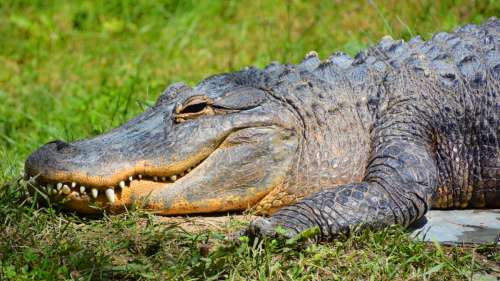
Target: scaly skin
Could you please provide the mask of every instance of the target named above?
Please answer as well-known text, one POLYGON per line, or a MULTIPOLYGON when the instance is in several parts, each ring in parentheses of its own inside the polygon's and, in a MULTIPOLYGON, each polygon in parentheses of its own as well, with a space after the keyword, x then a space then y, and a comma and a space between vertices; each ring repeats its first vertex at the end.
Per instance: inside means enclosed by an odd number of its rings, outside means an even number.
POLYGON ((99 207, 116 212, 145 198, 144 206, 159 214, 178 214, 253 209, 272 217, 258 219, 251 224, 248 233, 254 235, 275 235, 276 226, 284 226, 288 237, 312 227, 319 227, 323 238, 331 238, 359 227, 379 228, 394 224, 407 225, 422 217, 429 208, 500 207, 500 96, 500 20, 492 19, 481 26, 467 25, 451 33, 439 33, 425 43, 418 36, 407 43, 385 38, 377 45, 359 54, 353 59, 342 53, 336 53, 323 62, 313 52, 299 65, 272 64, 262 70, 253 68, 208 78, 192 89, 182 84, 173 84, 159 99, 155 106, 123 126, 97 137, 68 144, 61 142, 49 143, 31 155, 26 162, 26 173, 42 185, 60 182, 68 184, 67 194, 55 191, 48 192, 53 199, 70 198, 64 207, 83 213, 97 212, 88 204, 95 202, 99 207), (79 184, 100 192, 96 199, 77 191, 79 184), (109 203, 103 195, 111 185, 116 195, 109 203), (172 182, 167 178, 186 174, 182 179, 172 182))
MULTIPOLYGON (((269 219, 259 219, 252 223, 248 232, 254 235, 276 235, 275 229, 279 224, 287 229, 286 236, 293 236, 311 227, 319 227, 322 238, 326 239, 350 232, 354 228, 379 228, 395 224, 408 225, 423 216, 429 208, 500 207, 500 102, 499 94, 500 84, 500 21, 494 20, 480 27, 466 26, 451 34, 442 33, 435 35, 431 41, 424 43, 416 39, 407 44, 382 42, 367 55, 378 57, 387 55, 391 70, 387 72, 377 92, 378 102, 375 121, 370 131, 372 138, 370 157, 367 163, 366 174, 361 182, 339 186, 316 193, 293 205, 281 209, 269 219)), ((362 59, 367 62, 370 58, 362 59)))

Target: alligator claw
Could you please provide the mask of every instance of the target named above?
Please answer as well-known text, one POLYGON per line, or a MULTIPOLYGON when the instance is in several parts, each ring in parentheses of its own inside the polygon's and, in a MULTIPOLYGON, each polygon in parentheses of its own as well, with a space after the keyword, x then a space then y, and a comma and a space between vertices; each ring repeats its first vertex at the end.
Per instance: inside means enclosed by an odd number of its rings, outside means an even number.
POLYGON ((250 237, 261 237, 280 238, 289 239, 294 237, 298 234, 290 229, 286 228, 280 224, 273 218, 257 218, 256 220, 252 221, 246 231, 246 235, 250 237))
POLYGON ((231 233, 227 237, 228 240, 238 245, 244 243, 250 239, 250 241, 260 238, 281 238, 285 240, 295 237, 296 235, 282 227, 282 226, 278 224, 271 218, 268 219, 264 218, 258 218, 251 222, 248 228, 231 233))

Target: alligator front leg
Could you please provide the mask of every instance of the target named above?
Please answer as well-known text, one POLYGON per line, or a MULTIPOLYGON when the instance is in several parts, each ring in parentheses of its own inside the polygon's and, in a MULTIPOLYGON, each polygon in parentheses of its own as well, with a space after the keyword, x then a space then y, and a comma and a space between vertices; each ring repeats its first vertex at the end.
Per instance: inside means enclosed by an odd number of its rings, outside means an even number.
POLYGON ((278 225, 284 227, 286 231, 285 236, 292 237, 305 230, 314 227, 319 227, 321 239, 330 239, 340 234, 347 234, 356 228, 382 228, 390 225, 399 224, 406 226, 423 216, 429 208, 432 195, 437 185, 437 170, 431 147, 417 138, 410 142, 403 131, 398 137, 394 137, 394 133, 398 131, 398 124, 378 132, 379 140, 375 145, 374 152, 368 167, 367 174, 363 182, 350 184, 325 190, 315 194, 295 204, 282 209, 267 219, 261 218, 251 223, 248 231, 250 235, 261 236, 275 236, 278 225), (389 138, 384 142, 380 141, 389 138))

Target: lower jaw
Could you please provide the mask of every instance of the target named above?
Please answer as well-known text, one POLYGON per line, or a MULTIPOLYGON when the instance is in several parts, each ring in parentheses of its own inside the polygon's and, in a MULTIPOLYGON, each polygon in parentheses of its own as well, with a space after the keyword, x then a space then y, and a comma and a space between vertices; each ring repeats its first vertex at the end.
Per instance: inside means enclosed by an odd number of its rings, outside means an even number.
POLYGON ((201 202, 190 202, 182 200, 176 200, 170 203, 168 209, 163 202, 155 201, 149 198, 148 194, 140 195, 134 193, 133 195, 120 197, 112 204, 108 202, 99 201, 91 202, 87 200, 68 200, 61 203, 62 208, 69 211, 75 212, 82 215, 99 215, 105 212, 111 214, 117 214, 125 212, 129 210, 138 208, 147 212, 158 215, 173 216, 199 214, 218 214, 228 212, 239 212, 247 210, 256 205, 263 196, 263 194, 259 194, 252 198, 246 198, 242 200, 238 200, 239 198, 208 199, 201 202))
POLYGON ((238 196, 228 196, 221 198, 209 198, 196 202, 190 202, 180 198, 174 200, 170 200, 167 208, 165 202, 152 195, 158 191, 170 188, 174 188, 172 183, 168 183, 145 180, 133 180, 124 188, 117 190, 116 194, 116 198, 114 202, 110 202, 102 195, 94 199, 87 195, 82 196, 76 192, 72 192, 69 194, 59 194, 49 197, 51 201, 59 203, 63 209, 83 215, 99 215, 105 212, 113 214, 122 213, 136 207, 149 212, 160 215, 179 215, 209 213, 234 212, 242 211, 256 206, 259 202, 269 191, 265 190, 248 195, 238 196))
MULTIPOLYGON (((106 210, 115 213, 119 213, 125 211, 134 204, 140 204, 146 201, 153 191, 160 189, 168 188, 176 182, 183 179, 202 163, 206 157, 202 155, 199 157, 194 157, 177 164, 187 167, 185 170, 166 176, 151 176, 144 173, 126 177, 122 175, 122 180, 112 186, 107 187, 103 186, 96 186, 92 187, 80 185, 77 181, 68 182, 60 179, 56 184, 51 179, 50 181, 42 179, 41 183, 38 183, 37 176, 30 176, 26 173, 24 178, 34 186, 53 202, 59 202, 65 209, 83 214, 95 214, 102 213, 106 210), (47 183, 44 186, 43 182, 47 183)), ((155 208, 159 207, 154 205, 155 208)))
POLYGON ((50 201, 59 205, 66 210, 75 212, 84 215, 97 215, 106 212, 114 214, 122 213, 135 205, 142 207, 147 205, 148 198, 152 193, 154 191, 161 188, 167 188, 172 183, 167 183, 142 180, 132 180, 125 188, 117 189, 115 187, 115 198, 114 202, 110 202, 106 197, 102 188, 100 189, 98 198, 92 198, 89 192, 84 195, 75 191, 71 191, 69 194, 65 194, 59 191, 55 194, 47 194, 46 190, 42 190, 40 185, 32 185, 36 188, 31 189, 35 192, 40 192, 44 197, 49 199, 50 201))
POLYGON ((94 199, 87 195, 82 196, 74 191, 66 195, 61 193, 50 197, 50 200, 59 204, 65 210, 77 213, 83 215, 99 215, 103 213, 118 214, 137 207, 154 214, 163 215, 179 215, 208 213, 233 212, 243 211, 256 204, 267 192, 257 193, 253 196, 244 198, 238 197, 234 197, 215 199, 208 199, 197 202, 190 202, 183 199, 172 200, 167 209, 164 202, 155 200, 152 195, 154 191, 167 188, 171 188, 172 183, 165 183, 143 180, 135 180, 130 182, 128 186, 117 192, 115 201, 111 203, 103 196, 94 199))

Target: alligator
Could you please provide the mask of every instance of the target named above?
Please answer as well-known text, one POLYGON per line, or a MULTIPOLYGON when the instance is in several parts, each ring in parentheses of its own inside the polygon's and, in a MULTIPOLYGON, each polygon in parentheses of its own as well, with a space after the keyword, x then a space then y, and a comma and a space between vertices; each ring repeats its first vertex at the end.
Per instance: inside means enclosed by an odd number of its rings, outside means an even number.
POLYGON ((52 201, 59 201, 65 209, 86 215, 104 212, 118 213, 138 205, 146 210, 163 215, 214 213, 250 210, 262 216, 251 223, 247 232, 256 235, 284 235, 291 237, 311 228, 316 228, 320 237, 327 239, 361 228, 381 228, 395 224, 407 226, 421 218, 431 209, 500 208, 500 20, 492 18, 481 25, 465 25, 451 32, 436 33, 427 42, 418 36, 406 42, 385 37, 377 44, 352 57, 338 51, 323 61, 312 51, 299 64, 282 64, 274 62, 263 68, 249 67, 239 71, 211 76, 192 87, 180 82, 170 85, 150 108, 127 123, 101 135, 68 143, 58 140, 47 143, 31 154, 25 162, 25 175, 36 191, 52 201))

